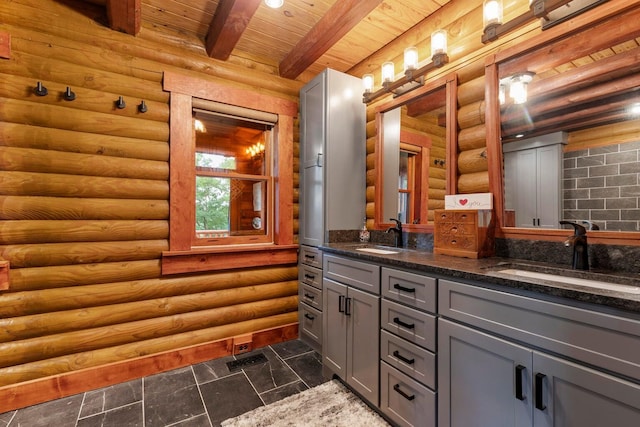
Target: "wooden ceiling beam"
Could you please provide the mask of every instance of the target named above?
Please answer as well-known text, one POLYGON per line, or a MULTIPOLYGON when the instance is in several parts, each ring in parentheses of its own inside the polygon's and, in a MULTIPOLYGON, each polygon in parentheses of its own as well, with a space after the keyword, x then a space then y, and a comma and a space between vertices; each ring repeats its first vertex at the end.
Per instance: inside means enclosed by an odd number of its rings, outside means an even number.
POLYGON ((208 55, 213 58, 221 60, 227 60, 247 27, 251 19, 259 7, 262 0, 221 0, 217 7, 206 37, 206 50, 208 55))
POLYGON ((298 43, 280 63, 279 67, 280 77, 294 79, 321 57, 326 52, 380 4, 383 0, 338 0, 306 35, 298 43))
POLYGON ((135 36, 140 31, 141 23, 141 0, 107 0, 106 4, 107 8, 107 12, 110 28, 114 30, 135 36))

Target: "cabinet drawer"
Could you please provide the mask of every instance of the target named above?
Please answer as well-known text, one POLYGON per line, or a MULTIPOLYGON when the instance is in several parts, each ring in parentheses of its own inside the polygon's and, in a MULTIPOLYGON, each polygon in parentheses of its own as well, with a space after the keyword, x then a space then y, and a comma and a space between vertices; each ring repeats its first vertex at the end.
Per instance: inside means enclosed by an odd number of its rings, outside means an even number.
POLYGON ((323 258, 323 273, 325 277, 341 283, 350 285, 356 288, 379 295, 380 293, 380 267, 376 265, 326 254, 323 258))
POLYGON ((469 224, 476 224, 477 215, 475 210, 464 211, 456 210, 438 210, 436 214, 436 218, 437 222, 442 223, 456 223, 460 224, 464 223, 469 224))
POLYGON ((300 334, 309 338, 319 346, 322 344, 322 327, 323 321, 322 316, 322 312, 304 304, 299 304, 299 324, 300 334))
POLYGON ((436 393, 383 362, 381 362, 381 401, 380 408, 386 415, 401 426, 409 426, 432 427, 436 426, 436 393))
POLYGON ((315 247, 301 245, 300 248, 300 263, 302 263, 313 266, 318 268, 322 268, 322 253, 319 249, 315 247))
POLYGON ((313 286, 319 289, 322 289, 322 270, 318 268, 309 266, 304 264, 299 264, 299 281, 306 284, 313 286))
POLYGON ((406 339, 420 346, 432 351, 436 351, 436 321, 434 316, 416 310, 385 299, 383 299, 381 305, 381 327, 386 330, 406 339))
POLYGON ((437 308, 436 289, 436 279, 434 278, 411 273, 383 267, 381 271, 381 290, 382 296, 392 299, 411 306, 418 309, 435 313, 437 308))
POLYGON ((500 291, 446 280, 439 280, 439 313, 443 316, 543 349, 614 372, 627 376, 640 381, 640 321, 612 311, 605 313, 500 291))
POLYGON ((436 386, 436 355, 386 331, 382 330, 380 338, 381 343, 380 354, 382 359, 390 365, 434 390, 436 386))
POLYGON ((322 290, 316 288, 300 282, 299 287, 299 301, 305 303, 310 306, 318 310, 322 310, 322 290))

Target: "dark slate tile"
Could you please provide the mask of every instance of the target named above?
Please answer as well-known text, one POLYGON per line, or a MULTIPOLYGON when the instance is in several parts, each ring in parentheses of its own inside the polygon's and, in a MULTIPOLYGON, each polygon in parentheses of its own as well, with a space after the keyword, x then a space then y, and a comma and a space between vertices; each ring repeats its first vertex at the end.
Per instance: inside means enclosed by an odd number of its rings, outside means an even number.
POLYGON ((301 381, 296 381, 296 382, 279 387, 261 394, 260 396, 266 405, 280 400, 289 396, 297 394, 309 388, 301 381))
POLYGON ((15 426, 44 427, 54 426, 58 427, 75 426, 81 407, 83 397, 82 393, 81 394, 55 400, 18 410, 15 417, 8 426, 15 426))
POLYGON ((141 402, 137 402, 132 404, 120 407, 86 418, 82 418, 78 420, 77 427, 144 427, 143 407, 141 402))
POLYGON ((205 412, 201 397, 191 367, 187 367, 151 376, 144 379, 144 403, 145 423, 146 427, 164 426, 191 418, 205 412))
POLYGON ((200 386, 201 393, 210 419, 213 426, 219 426, 222 421, 242 414, 263 405, 262 401, 255 391, 251 384, 243 372, 239 373, 206 383, 200 386))
POLYGON ((193 370, 197 383, 201 384, 227 376, 231 374, 227 366, 227 363, 236 359, 232 356, 228 356, 193 365, 193 370))
POLYGON ((7 412, 0 414, 0 427, 4 427, 8 426, 11 420, 12 420, 16 413, 16 411, 9 411, 11 412, 7 412))
POLYGON ((86 392, 80 415, 81 418, 87 417, 116 408, 128 405, 142 400, 142 379, 138 379, 92 391, 86 392))
POLYGON ((290 358, 286 362, 309 387, 313 387, 325 382, 329 379, 322 376, 322 358, 320 354, 314 351, 299 356, 290 358))
POLYGON ((268 347, 259 350, 266 356, 268 361, 262 364, 248 367, 243 370, 250 381, 258 393, 261 393, 298 380, 297 375, 279 358, 275 352, 268 347))
POLYGON ((274 344, 270 346, 282 359, 286 359, 290 357, 295 356, 312 351, 312 348, 301 340, 297 339, 298 340, 293 340, 274 344))
POLYGON ((211 427, 211 423, 207 414, 203 414, 193 418, 174 424, 170 427, 211 427))

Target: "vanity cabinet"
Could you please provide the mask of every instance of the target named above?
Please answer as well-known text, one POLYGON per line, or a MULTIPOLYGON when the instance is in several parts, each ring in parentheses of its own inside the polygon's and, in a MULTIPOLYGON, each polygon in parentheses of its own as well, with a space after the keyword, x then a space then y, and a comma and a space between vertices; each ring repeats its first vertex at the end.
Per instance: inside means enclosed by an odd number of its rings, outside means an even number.
POLYGON ((562 160, 562 144, 558 143, 529 148, 537 142, 527 140, 504 145, 504 167, 505 209, 509 211, 515 211, 515 227, 523 227, 558 228, 561 214, 561 182, 562 160))
POLYGON ((367 263, 326 254, 323 259, 324 266, 323 289, 323 367, 330 373, 337 375, 374 406, 379 406, 379 368, 380 283, 379 266, 367 263))
POLYGON ((439 427, 478 426, 558 426, 593 427, 606 425, 625 426, 640 426, 640 321, 614 313, 603 313, 440 279, 438 334, 438 376, 439 380, 438 423, 439 427))
POLYGON ((322 281, 322 253, 317 247, 301 246, 300 251, 298 270, 299 284, 299 305, 298 309, 299 325, 299 338, 321 354, 322 349, 323 302, 322 281))
POLYGON ((383 297, 381 304, 380 360, 380 408, 384 414, 400 426, 436 426, 436 351, 437 347, 436 336, 437 280, 431 277, 386 267, 381 268, 381 293, 383 297))
POLYGON ((366 169, 365 159, 366 155, 366 106, 357 94, 361 92, 361 79, 327 68, 303 87, 300 92, 300 149, 299 242, 305 245, 318 246, 328 241, 328 233, 333 230, 360 230, 365 217, 366 169))

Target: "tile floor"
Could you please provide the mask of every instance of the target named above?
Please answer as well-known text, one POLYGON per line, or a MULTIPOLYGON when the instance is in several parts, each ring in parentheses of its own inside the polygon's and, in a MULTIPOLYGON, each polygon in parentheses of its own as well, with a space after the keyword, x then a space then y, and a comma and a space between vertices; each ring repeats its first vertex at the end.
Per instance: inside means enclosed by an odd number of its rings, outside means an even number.
POLYGON ((126 427, 130 426, 151 427, 179 426, 184 427, 218 426, 224 420, 315 386, 327 380, 323 378, 321 356, 299 340, 269 346, 237 357, 239 359, 262 352, 266 356, 267 362, 230 371, 226 363, 237 359, 230 356, 116 385, 6 413, 0 414, 0 427, 93 427, 126 427))

